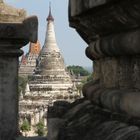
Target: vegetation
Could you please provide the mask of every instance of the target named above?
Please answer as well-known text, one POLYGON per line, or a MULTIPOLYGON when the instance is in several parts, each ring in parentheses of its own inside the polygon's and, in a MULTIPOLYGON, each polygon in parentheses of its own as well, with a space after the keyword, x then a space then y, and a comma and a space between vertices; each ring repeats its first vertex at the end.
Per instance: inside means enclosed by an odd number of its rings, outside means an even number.
POLYGON ((28 79, 25 77, 20 77, 19 75, 18 80, 18 89, 19 93, 22 91, 24 95, 26 86, 28 79))
POLYGON ((81 66, 77 66, 73 65, 72 66, 68 66, 67 68, 68 70, 73 72, 76 76, 80 75, 81 76, 87 76, 91 74, 81 66))
POLYGON ((93 74, 90 74, 87 78, 86 82, 87 81, 88 82, 92 80, 93 78, 93 74))
POLYGON ((21 130, 24 132, 30 131, 30 125, 28 120, 26 118, 23 122, 23 124, 21 126, 21 130))
POLYGON ((40 122, 36 125, 37 129, 36 134, 37 132, 38 136, 44 136, 45 135, 45 131, 44 126, 45 128, 43 121, 41 119, 40 122))
POLYGON ((72 72, 75 73, 73 74, 77 76, 80 75, 82 79, 81 84, 76 85, 77 88, 80 93, 81 93, 82 89, 84 84, 92 80, 93 78, 93 73, 88 72, 87 70, 80 66, 76 66, 72 65, 74 66, 68 66, 67 69, 72 72))

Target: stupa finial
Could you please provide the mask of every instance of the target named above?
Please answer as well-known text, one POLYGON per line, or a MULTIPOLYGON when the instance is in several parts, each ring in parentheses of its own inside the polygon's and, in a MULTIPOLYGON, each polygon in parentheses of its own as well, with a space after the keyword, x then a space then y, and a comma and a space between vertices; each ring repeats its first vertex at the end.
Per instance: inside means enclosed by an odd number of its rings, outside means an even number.
POLYGON ((47 21, 54 21, 54 19, 51 12, 51 2, 49 2, 49 14, 47 18, 47 21))
POLYGON ((51 12, 51 2, 49 0, 49 12, 51 12))

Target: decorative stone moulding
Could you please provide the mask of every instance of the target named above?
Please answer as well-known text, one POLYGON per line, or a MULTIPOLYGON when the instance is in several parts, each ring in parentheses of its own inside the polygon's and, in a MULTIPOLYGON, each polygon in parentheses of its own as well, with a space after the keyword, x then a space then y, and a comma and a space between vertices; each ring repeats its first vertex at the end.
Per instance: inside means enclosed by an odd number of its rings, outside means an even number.
POLYGON ((133 31, 124 33, 120 33, 103 37, 102 37, 98 40, 90 43, 88 48, 86 50, 86 55, 92 60, 98 59, 107 56, 114 56, 131 55, 136 55, 140 54, 140 46, 139 48, 140 40, 140 30, 135 30, 133 31))
POLYGON ((38 21, 36 16, 28 17, 26 17, 26 11, 22 9, 17 9, 4 3, 3 0, 1 0, 0 3, 0 42, 2 47, 0 47, 0 54, 3 55, 7 54, 9 49, 11 49, 11 53, 8 54, 10 55, 14 54, 14 50, 17 50, 21 52, 22 51, 18 50, 20 48, 25 45, 30 41, 35 43, 37 39, 37 35, 38 21))
POLYGON ((37 39, 37 25, 38 27, 37 17, 35 16, 30 17, 26 18, 23 22, 19 23, 0 23, 0 44, 4 47, 0 47, 0 55, 13 55, 17 51, 21 52, 22 51, 17 49, 19 49, 23 46, 27 44, 30 41, 35 43, 37 39), (11 50, 11 53, 8 52, 11 50), (12 46, 14 47, 11 47, 12 46))
POLYGON ((111 111, 125 114, 125 115, 127 114, 134 117, 140 117, 140 110, 139 106, 140 92, 136 92, 129 90, 123 90, 112 88, 103 88, 99 86, 99 81, 92 81, 92 82, 85 85, 83 89, 83 93, 86 98, 97 104, 101 107, 105 108, 111 111))

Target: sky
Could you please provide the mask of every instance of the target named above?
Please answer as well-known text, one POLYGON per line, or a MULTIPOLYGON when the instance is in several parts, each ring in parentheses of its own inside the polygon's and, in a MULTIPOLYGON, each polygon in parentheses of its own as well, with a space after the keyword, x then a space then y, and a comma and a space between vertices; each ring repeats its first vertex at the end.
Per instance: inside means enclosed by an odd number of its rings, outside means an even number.
MULTIPOLYGON (((60 49, 66 65, 78 65, 86 67, 91 67, 92 65, 92 61, 87 58, 85 54, 85 50, 87 46, 87 45, 73 28, 69 27, 68 18, 68 0, 4 0, 7 4, 11 5, 17 8, 24 9, 26 10, 28 16, 35 15, 38 17, 39 24, 38 33, 38 38, 40 42, 41 46, 43 46, 45 40, 46 28, 47 24, 46 19, 48 15, 49 7, 49 2, 51 2, 52 12, 52 14, 55 20, 54 22, 55 28, 56 38, 58 46, 60 49)), ((28 47, 29 45, 25 46, 27 47, 24 47, 24 51, 26 52, 28 51, 28 47)))

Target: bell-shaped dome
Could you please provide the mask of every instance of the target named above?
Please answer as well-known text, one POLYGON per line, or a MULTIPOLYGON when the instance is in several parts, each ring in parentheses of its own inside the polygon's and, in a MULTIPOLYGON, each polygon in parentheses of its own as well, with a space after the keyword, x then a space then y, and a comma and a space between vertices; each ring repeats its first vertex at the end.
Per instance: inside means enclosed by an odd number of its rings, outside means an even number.
POLYGON ((40 74, 43 75, 54 75, 52 74, 57 75, 60 71, 62 71, 60 72, 65 71, 64 59, 62 57, 60 53, 51 53, 47 55, 46 56, 45 58, 41 60, 40 65, 40 74))

